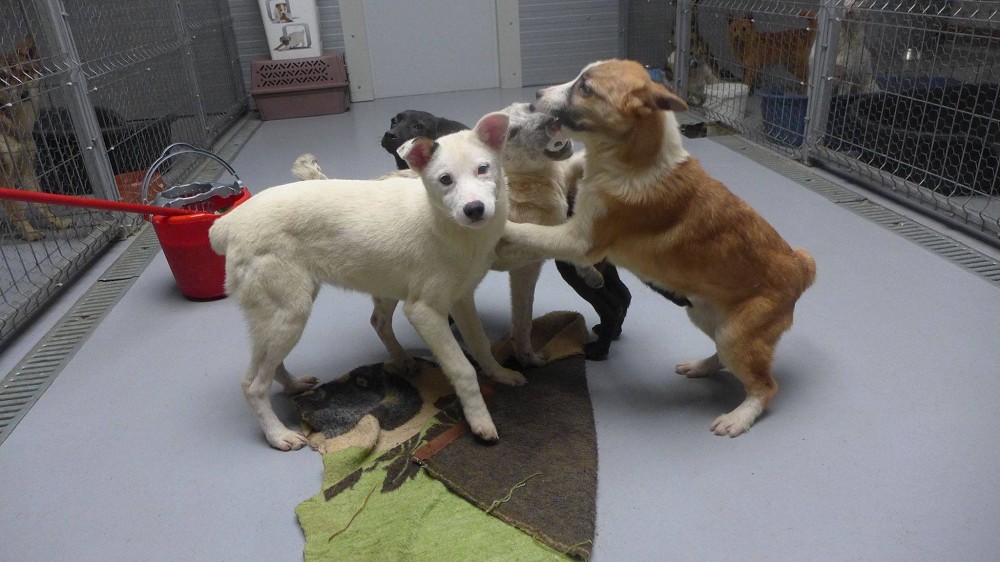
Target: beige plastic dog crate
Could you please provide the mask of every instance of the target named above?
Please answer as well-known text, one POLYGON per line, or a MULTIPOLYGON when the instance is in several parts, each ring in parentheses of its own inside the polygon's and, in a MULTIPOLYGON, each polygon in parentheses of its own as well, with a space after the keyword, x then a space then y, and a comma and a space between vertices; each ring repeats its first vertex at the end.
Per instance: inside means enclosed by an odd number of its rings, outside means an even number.
POLYGON ((287 60, 270 60, 263 57, 252 61, 251 93, 258 106, 262 120, 285 119, 342 113, 350 108, 349 85, 343 56, 335 52, 315 57, 287 60))

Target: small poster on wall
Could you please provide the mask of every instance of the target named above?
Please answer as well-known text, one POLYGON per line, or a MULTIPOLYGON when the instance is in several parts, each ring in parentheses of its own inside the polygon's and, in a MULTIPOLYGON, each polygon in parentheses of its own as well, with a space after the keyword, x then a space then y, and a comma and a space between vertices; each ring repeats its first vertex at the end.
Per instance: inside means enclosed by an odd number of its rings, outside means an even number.
POLYGON ((317 9, 315 0, 258 0, 272 59, 277 60, 320 56, 322 52, 317 9))

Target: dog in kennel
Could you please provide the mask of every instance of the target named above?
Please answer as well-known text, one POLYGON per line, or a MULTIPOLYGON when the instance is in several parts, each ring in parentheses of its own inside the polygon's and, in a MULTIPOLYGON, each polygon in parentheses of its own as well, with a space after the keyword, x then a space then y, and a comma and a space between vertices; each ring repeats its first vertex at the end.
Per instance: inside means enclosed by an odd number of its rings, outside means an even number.
MULTIPOLYGON (((37 150, 32 134, 38 115, 34 100, 39 96, 39 85, 36 79, 40 71, 39 56, 34 38, 27 35, 11 52, 0 54, 0 84, 11 85, 0 90, 0 186, 38 192, 42 191, 34 167, 37 150)), ((17 201, 2 200, 8 218, 23 240, 30 241, 39 240, 45 236, 31 224, 25 204, 17 201)), ((47 206, 37 206, 38 212, 52 228, 65 229, 73 226, 70 219, 55 216, 47 206)))

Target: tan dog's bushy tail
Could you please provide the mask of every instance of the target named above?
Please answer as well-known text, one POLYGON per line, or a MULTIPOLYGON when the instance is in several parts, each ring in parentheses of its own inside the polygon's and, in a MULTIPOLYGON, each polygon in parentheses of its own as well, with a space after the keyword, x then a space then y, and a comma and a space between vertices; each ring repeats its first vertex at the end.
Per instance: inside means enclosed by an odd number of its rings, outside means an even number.
POLYGON ((794 252, 802 265, 804 274, 801 290, 803 292, 807 289, 814 283, 816 276, 816 265, 814 259, 806 250, 800 248, 793 251, 794 252))
POLYGON ((292 174, 298 179, 303 181, 308 180, 326 180, 328 178, 322 171, 315 156, 308 153, 300 156, 295 160, 291 169, 292 174))

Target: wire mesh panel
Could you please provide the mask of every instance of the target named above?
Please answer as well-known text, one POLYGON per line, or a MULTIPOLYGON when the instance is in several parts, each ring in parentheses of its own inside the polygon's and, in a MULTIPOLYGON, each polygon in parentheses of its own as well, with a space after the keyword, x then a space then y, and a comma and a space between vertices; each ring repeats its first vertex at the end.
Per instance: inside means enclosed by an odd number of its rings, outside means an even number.
POLYGON ((913 1, 888 8, 870 1, 839 2, 840 14, 837 52, 832 71, 823 76, 833 84, 828 123, 816 152, 824 161, 855 173, 875 185, 929 205, 955 219, 994 236, 1000 235, 1000 16, 1000 2, 913 1))
POLYGON ((627 2, 627 10, 624 12, 627 26, 626 39, 626 57, 649 67, 667 69, 670 65, 669 60, 675 48, 673 40, 677 4, 675 0, 632 0, 627 2))
POLYGON ((690 0, 678 2, 678 30, 691 26, 677 51, 684 70, 676 86, 686 95, 691 107, 708 121, 719 123, 795 158, 831 166, 861 178, 874 187, 931 207, 949 220, 954 219, 1000 244, 1000 2, 937 0, 908 0, 890 3, 873 0, 780 1, 745 0, 690 0))
POLYGON ((182 4, 184 20, 190 40, 190 59, 193 65, 205 119, 206 134, 212 139, 246 109, 246 98, 243 86, 243 79, 230 12, 226 2, 206 2, 199 0, 184 0, 182 4))
MULTIPOLYGON (((179 141, 207 146, 246 109, 246 100, 238 70, 228 8, 224 1, 186 2, 83 0, 17 0, 0 4, 0 187, 106 199, 140 200, 139 187, 146 169, 169 143, 179 141)), ((137 224, 138 217, 85 209, 18 203, 4 198, 0 234, 0 342, 8 338, 69 279, 114 240, 137 224)), ((193 164, 182 160, 163 173, 169 179, 181 177, 193 164)))
POLYGON ((684 87, 690 105, 710 120, 723 124, 756 140, 768 143, 790 154, 798 154, 803 144, 813 50, 818 30, 818 2, 722 0, 704 0, 689 3, 690 35, 680 50, 687 68, 684 87))
MULTIPOLYGON (((58 46, 48 12, 32 2, 9 2, 0 5, 0 156, 0 186, 18 190, 75 194, 85 193, 90 185, 77 133, 67 111, 58 111, 72 95, 72 61, 58 46)), ((105 213, 3 200, 3 212, 0 216, 0 341, 12 333, 85 263, 96 255, 112 238, 116 230, 113 217, 105 213)))

